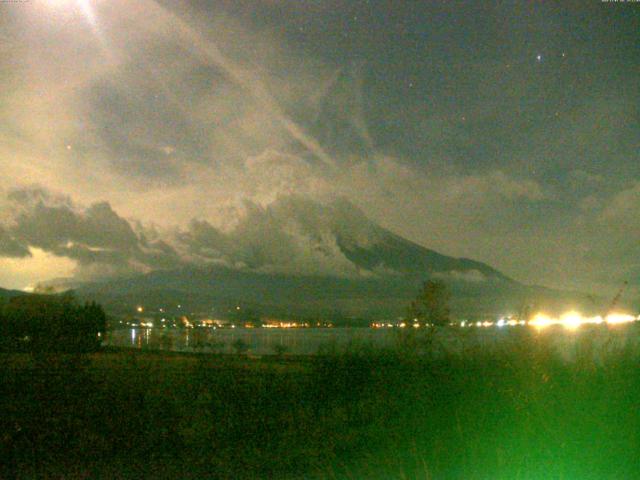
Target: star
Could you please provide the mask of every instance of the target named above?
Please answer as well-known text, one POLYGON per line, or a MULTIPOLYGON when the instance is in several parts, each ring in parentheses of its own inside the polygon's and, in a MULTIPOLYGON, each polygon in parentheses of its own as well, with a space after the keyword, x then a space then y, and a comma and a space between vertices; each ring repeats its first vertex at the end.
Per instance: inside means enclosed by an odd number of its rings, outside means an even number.
POLYGON ((536 60, 539 62, 543 61, 542 60, 542 56, 543 55, 539 54, 536 56, 536 60))

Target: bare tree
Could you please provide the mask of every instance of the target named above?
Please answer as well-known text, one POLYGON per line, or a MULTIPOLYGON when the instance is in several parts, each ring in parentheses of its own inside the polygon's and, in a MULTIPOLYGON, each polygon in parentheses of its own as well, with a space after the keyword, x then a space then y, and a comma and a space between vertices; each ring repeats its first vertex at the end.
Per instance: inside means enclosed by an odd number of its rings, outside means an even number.
POLYGON ((437 280, 428 280, 423 285, 422 289, 416 298, 411 304, 408 311, 409 317, 408 319, 409 323, 418 323, 424 326, 438 326, 447 325, 450 320, 450 312, 449 303, 451 296, 450 292, 447 286, 444 282, 437 280))

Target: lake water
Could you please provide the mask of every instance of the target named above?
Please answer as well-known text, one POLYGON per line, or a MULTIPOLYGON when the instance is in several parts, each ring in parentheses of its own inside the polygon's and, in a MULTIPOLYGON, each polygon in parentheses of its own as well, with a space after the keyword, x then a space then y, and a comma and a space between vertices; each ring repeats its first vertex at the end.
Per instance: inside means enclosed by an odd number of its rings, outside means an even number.
MULTIPOLYGON (((402 341, 403 329, 337 328, 273 329, 262 328, 210 329, 206 328, 186 329, 150 329, 132 328, 115 330, 107 335, 104 345, 143 349, 211 353, 235 353, 239 351, 254 355, 272 355, 279 352, 297 355, 313 355, 326 350, 343 351, 356 345, 364 345, 376 348, 392 348, 402 341)), ((559 327, 550 327, 539 332, 530 326, 477 328, 442 328, 435 331, 433 344, 440 351, 461 352, 466 349, 480 347, 486 351, 516 341, 524 335, 530 335, 533 339, 551 344, 555 350, 568 359, 575 357, 576 353, 587 350, 598 357, 627 347, 637 351, 640 347, 640 323, 611 326, 586 326, 572 332, 559 327)), ((425 332, 417 330, 411 333, 416 336, 418 344, 424 345, 425 332)))

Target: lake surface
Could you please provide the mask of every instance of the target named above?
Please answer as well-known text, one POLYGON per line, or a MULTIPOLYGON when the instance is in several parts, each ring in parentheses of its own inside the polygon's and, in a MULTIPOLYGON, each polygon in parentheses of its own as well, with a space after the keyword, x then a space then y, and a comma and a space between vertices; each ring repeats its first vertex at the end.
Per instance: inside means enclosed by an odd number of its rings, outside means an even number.
MULTIPOLYGON (((132 328, 115 330, 107 335, 104 345, 143 349, 211 353, 234 353, 241 352, 256 355, 272 355, 278 353, 301 355, 313 355, 327 350, 344 351, 355 346, 369 346, 375 348, 393 348, 403 341, 404 329, 338 328, 319 328, 277 329, 259 328, 211 329, 207 328, 177 329, 132 328)), ((539 331, 531 326, 478 328, 441 328, 434 333, 432 345, 439 351, 460 352, 470 348, 480 348, 488 350, 515 342, 524 335, 538 341, 548 343, 565 358, 570 359, 579 353, 588 351, 590 355, 601 356, 627 348, 637 351, 640 347, 640 323, 611 326, 586 326, 575 331, 570 331, 555 326, 539 331)), ((424 351, 426 331, 415 330, 412 335, 424 351)))

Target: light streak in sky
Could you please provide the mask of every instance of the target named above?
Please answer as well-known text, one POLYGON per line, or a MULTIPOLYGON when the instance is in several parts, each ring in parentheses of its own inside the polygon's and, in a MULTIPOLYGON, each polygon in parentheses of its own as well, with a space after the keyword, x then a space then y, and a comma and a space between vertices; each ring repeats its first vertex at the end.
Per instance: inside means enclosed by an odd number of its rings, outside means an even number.
POLYGON ((100 27, 95 11, 95 4, 101 0, 47 0, 44 2, 49 10, 54 9, 60 11, 60 9, 72 9, 79 10, 84 18, 91 27, 93 33, 99 41, 103 51, 111 63, 115 63, 115 59, 113 53, 113 49, 100 27))

